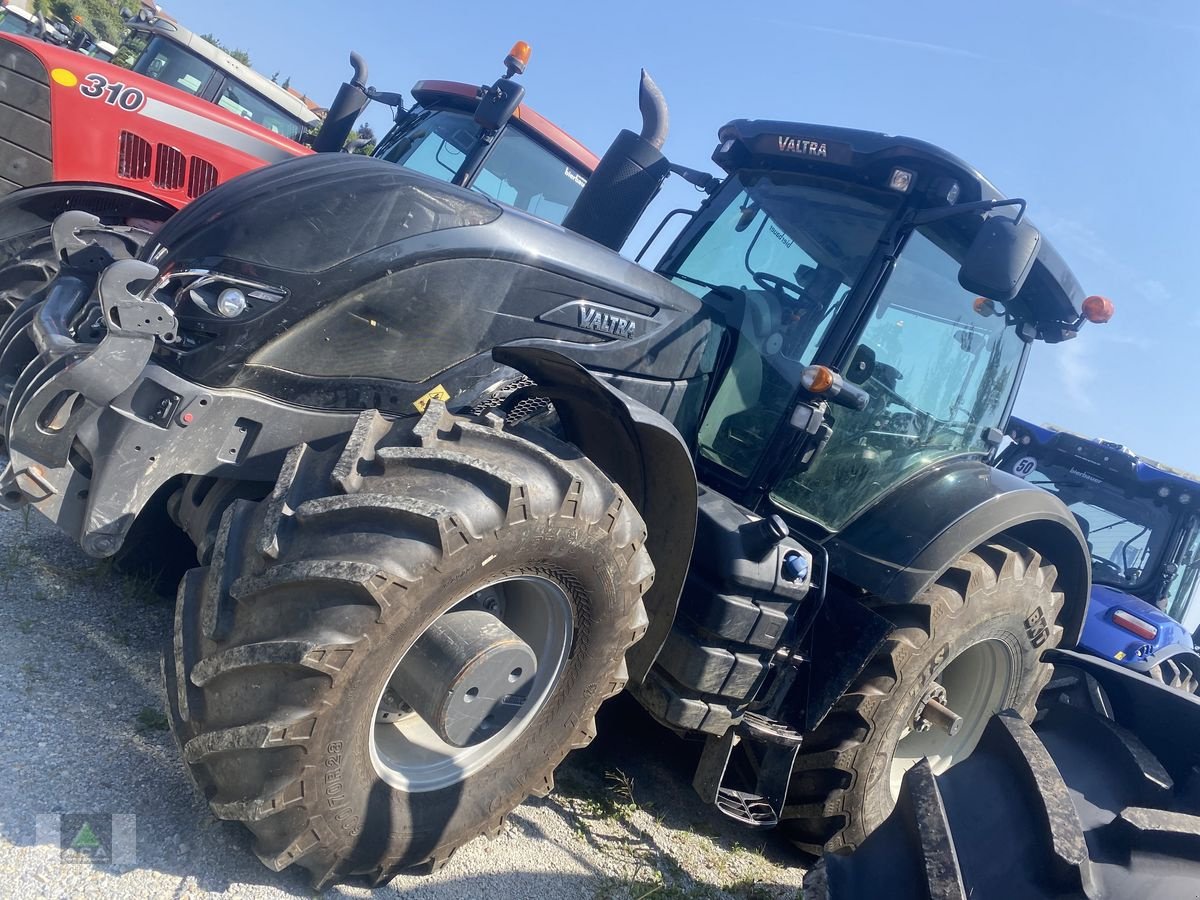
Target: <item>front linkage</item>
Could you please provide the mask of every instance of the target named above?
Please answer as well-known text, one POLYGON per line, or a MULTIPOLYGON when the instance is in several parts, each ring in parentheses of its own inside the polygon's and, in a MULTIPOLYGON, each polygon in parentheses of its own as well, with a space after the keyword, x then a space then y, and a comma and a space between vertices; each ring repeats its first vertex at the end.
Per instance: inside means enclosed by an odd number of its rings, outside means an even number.
POLYGON ((65 269, 45 295, 17 309, 0 336, 0 377, 12 385, 3 423, 10 462, 0 478, 0 506, 11 510, 28 504, 75 537, 90 555, 108 558, 119 551, 138 513, 164 484, 180 474, 209 475, 236 474, 239 479, 271 480, 287 450, 301 438, 317 439, 350 431, 356 414, 305 410, 236 389, 207 389, 182 379, 150 361, 156 340, 170 343, 178 333, 175 315, 163 302, 147 298, 161 278, 158 268, 140 260, 114 260, 97 245, 79 240, 79 230, 104 231, 98 220, 86 213, 70 211, 55 221, 52 240, 65 269))

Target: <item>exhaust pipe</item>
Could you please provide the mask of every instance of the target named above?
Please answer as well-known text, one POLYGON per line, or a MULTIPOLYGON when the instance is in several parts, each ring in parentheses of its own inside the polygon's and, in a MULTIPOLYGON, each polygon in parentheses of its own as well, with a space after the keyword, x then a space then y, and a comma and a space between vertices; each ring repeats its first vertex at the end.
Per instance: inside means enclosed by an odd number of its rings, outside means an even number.
POLYGON ((623 129, 606 152, 564 220, 564 226, 611 249, 619 251, 650 202, 657 193, 670 171, 670 163, 661 151, 669 131, 669 114, 664 95, 644 68, 641 72, 639 103, 643 121, 640 135, 623 129))
POLYGON ((363 58, 355 52, 350 53, 350 63, 354 71, 351 81, 341 85, 320 129, 312 143, 313 149, 319 152, 341 152, 360 113, 370 98, 367 87, 367 65, 363 58))

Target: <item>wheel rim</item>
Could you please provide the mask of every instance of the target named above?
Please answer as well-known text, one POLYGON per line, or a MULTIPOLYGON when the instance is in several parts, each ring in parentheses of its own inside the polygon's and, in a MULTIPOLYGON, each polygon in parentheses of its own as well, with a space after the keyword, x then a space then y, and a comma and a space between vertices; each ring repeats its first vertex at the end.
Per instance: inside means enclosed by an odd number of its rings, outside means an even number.
POLYGON ((394 667, 375 704, 371 727, 370 756, 377 774, 392 787, 411 793, 439 790, 456 783, 481 770, 517 740, 547 701, 560 677, 568 657, 573 635, 572 606, 568 595, 557 583, 538 576, 520 576, 493 581, 454 604, 418 635, 394 667), (523 641, 536 659, 536 671, 517 713, 493 735, 467 746, 456 746, 443 739, 433 725, 407 705, 394 689, 408 673, 401 668, 414 665, 413 646, 451 614, 467 610, 486 610, 523 641))
POLYGON ((934 774, 944 772, 973 752, 991 716, 1005 708, 1012 691, 1016 668, 1012 650, 1002 640, 990 639, 970 646, 951 661, 936 677, 936 681, 945 691, 945 704, 963 720, 958 732, 952 735, 935 727, 919 732, 913 722, 924 705, 925 695, 921 698, 897 744, 890 767, 890 790, 893 801, 898 799, 905 772, 923 758, 928 757, 934 774))

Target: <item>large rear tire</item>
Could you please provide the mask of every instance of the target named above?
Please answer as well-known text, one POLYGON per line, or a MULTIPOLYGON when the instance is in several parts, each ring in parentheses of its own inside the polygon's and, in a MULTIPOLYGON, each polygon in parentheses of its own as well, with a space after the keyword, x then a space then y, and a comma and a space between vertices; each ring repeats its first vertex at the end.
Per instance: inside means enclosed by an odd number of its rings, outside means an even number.
POLYGON ((905 770, 928 756, 937 775, 971 755, 992 715, 1010 707, 1032 720, 1037 696, 1052 674, 1052 666, 1040 661, 1041 650, 1058 645, 1063 630, 1056 623, 1064 598, 1055 588, 1056 570, 1030 548, 1010 541, 989 543, 961 557, 928 592, 906 604, 873 606, 875 611, 892 621, 895 628, 881 649, 800 748, 781 822, 782 831, 801 849, 812 854, 851 851, 888 817, 897 802, 905 770), (931 700, 942 701, 963 719, 957 733, 949 734, 921 714, 931 700))
POLYGON ((923 760, 907 774, 900 804, 893 816, 849 856, 829 855, 806 876, 805 897, 814 900, 853 900, 881 895, 900 900, 1007 900, 1011 898, 1117 898, 1194 899, 1200 887, 1200 769, 1176 766, 1176 778, 1140 739, 1100 712, 1066 704, 1052 704, 1033 729, 1013 712, 994 717, 971 759, 938 777, 923 760))
POLYGON ((435 402, 414 428, 392 426, 376 414, 364 414, 344 450, 319 451, 305 444, 291 451, 273 493, 260 504, 238 499, 225 513, 209 566, 189 571, 179 590, 174 641, 163 664, 172 724, 188 768, 218 817, 243 821, 254 834, 259 859, 277 871, 295 862, 310 870, 319 888, 355 875, 380 885, 404 868, 439 866, 463 842, 499 829, 505 815, 530 794, 550 791, 553 771, 566 753, 592 740, 595 710, 627 681, 624 653, 643 635, 647 622, 641 597, 654 577, 641 518, 625 494, 576 450, 538 431, 508 432, 495 417, 482 424, 451 416, 435 402), (478 633, 508 634, 464 662, 443 689, 430 692, 430 635, 462 634, 462 621, 485 621, 478 633), (447 706, 491 699, 499 719, 482 718, 471 738, 442 739, 465 720, 432 713, 417 700, 426 692, 447 706), (506 663, 500 680, 528 687, 508 697, 506 684, 476 682, 475 660, 510 652, 515 642, 536 658, 536 675, 522 683, 524 664, 506 663))

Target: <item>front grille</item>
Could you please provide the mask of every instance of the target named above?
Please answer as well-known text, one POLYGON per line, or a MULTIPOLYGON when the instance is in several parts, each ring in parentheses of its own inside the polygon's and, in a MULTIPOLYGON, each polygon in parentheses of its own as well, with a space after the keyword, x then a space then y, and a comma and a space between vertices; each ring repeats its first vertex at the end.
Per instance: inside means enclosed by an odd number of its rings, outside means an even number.
POLYGON ((160 143, 157 148, 153 185, 166 190, 178 190, 182 188, 185 182, 187 163, 187 157, 176 148, 160 143))
POLYGON ((119 138, 118 169, 118 177, 134 180, 144 179, 149 177, 153 155, 152 144, 132 132, 122 131, 119 138))
POLYGON ((216 167, 206 159, 194 156, 190 157, 175 147, 161 143, 154 145, 134 132, 121 131, 118 144, 117 175, 125 180, 142 181, 152 180, 153 187, 168 191, 186 191, 187 199, 194 199, 215 187, 219 180, 219 173, 216 167))
POLYGON ((216 168, 209 162, 198 157, 191 157, 187 194, 192 200, 215 187, 218 180, 218 173, 216 168))

